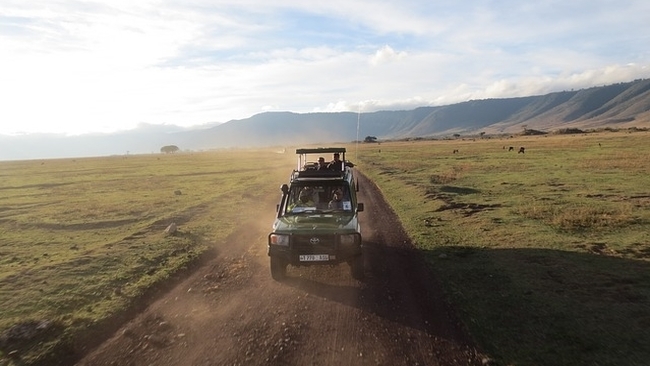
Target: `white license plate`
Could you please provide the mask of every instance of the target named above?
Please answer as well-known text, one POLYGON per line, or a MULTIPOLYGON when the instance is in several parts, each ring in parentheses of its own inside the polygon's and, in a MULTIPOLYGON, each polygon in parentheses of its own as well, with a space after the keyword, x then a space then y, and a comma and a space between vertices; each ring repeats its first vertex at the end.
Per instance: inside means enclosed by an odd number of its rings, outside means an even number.
POLYGON ((299 258, 300 261, 329 261, 329 255, 325 254, 319 254, 317 255, 300 255, 299 258))

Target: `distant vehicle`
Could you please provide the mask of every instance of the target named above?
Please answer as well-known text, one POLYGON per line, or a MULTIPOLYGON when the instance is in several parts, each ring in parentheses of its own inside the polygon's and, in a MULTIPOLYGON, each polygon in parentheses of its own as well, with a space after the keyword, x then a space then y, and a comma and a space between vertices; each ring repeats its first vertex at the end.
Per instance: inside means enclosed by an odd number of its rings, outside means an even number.
POLYGON ((282 197, 277 207, 277 215, 273 225, 273 230, 268 237, 268 250, 272 279, 281 280, 285 278, 287 266, 337 265, 345 262, 349 264, 352 277, 360 280, 364 278, 364 263, 362 251, 362 239, 358 217, 358 212, 364 211, 363 203, 358 203, 356 195, 358 188, 354 178, 352 164, 345 160, 345 148, 321 148, 311 149, 304 148, 295 150, 298 157, 298 166, 291 174, 289 183, 281 186, 282 197), (331 156, 337 152, 343 162, 338 169, 318 169, 319 164, 307 158, 315 156, 331 156))

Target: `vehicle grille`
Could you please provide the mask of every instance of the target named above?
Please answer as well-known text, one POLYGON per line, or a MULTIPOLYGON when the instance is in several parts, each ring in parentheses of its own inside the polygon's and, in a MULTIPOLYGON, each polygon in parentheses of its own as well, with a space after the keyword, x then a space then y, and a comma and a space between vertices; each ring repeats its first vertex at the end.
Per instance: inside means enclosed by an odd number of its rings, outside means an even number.
POLYGON ((336 235, 294 235, 291 240, 294 250, 302 254, 326 254, 335 251, 336 247, 336 235))

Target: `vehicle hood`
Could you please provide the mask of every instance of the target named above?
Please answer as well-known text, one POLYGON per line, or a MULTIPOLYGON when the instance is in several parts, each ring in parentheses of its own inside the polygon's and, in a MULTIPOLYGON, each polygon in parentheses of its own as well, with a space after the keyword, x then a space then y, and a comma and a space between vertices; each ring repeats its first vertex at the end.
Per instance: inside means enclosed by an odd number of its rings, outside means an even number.
POLYGON ((289 215, 276 219, 273 226, 274 232, 296 232, 309 231, 310 233, 317 232, 325 232, 329 233, 340 232, 358 232, 358 218, 354 215, 311 214, 301 214, 299 215, 289 215))

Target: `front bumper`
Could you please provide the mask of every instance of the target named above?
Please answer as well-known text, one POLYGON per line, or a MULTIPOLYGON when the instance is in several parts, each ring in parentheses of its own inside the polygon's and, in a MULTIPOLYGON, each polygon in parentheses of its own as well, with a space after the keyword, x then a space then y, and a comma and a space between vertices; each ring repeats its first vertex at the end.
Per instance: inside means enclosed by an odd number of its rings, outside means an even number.
POLYGON ((270 233, 268 241, 268 255, 282 259, 287 263, 296 266, 325 265, 332 265, 350 261, 352 259, 362 254, 362 239, 360 233, 313 234, 290 234, 270 233), (275 244, 279 241, 274 239, 273 235, 280 235, 288 237, 288 243, 285 242, 281 245, 275 244))

